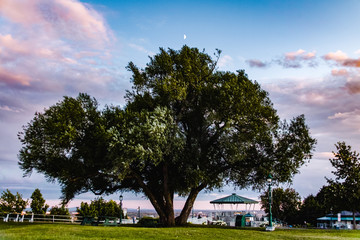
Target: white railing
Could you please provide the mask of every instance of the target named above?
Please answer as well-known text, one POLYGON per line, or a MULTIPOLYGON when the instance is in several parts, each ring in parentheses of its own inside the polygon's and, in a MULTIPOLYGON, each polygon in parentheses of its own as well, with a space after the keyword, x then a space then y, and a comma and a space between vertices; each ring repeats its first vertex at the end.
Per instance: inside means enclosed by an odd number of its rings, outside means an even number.
POLYGON ((76 222, 76 221, 78 217, 69 215, 57 215, 37 214, 30 213, 30 214, 9 213, 3 213, 1 214, 0 215, 0 219, 2 218, 4 223, 5 222, 54 222, 52 223, 59 222, 67 222, 72 223, 76 222))
MULTIPOLYGON (((1 213, 0 211, 0 221, 3 220, 3 222, 37 222, 58 223, 64 223, 79 224, 83 221, 84 217, 83 216, 73 215, 58 215, 40 214, 28 213, 24 214, 14 213, 1 213)), ((136 224, 139 220, 127 219, 122 219, 121 224, 136 224)), ((117 223, 119 223, 121 219, 117 218, 117 223)), ((101 224, 104 221, 100 221, 101 224)))

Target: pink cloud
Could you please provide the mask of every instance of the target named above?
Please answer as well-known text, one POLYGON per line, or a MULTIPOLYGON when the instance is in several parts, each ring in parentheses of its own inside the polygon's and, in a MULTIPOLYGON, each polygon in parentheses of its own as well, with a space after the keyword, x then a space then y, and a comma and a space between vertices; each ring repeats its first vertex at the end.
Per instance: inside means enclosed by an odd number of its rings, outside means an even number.
MULTIPOLYGON (((359 71, 356 69, 334 69, 331 71, 331 75, 335 77, 341 77, 341 79, 346 81, 343 86, 342 89, 345 89, 348 93, 352 95, 355 94, 359 94, 360 92, 360 71, 359 71)), ((337 81, 340 79, 336 79, 337 81)))
POLYGON ((21 24, 28 25, 41 22, 41 17, 37 14, 36 13, 36 9, 39 2, 38 0, 31 1, 9 0, 4 0, 0 1, 0 11, 2 16, 14 22, 21 24))
POLYGON ((298 51, 285 53, 283 58, 281 58, 274 61, 285 68, 301 68, 305 62, 306 62, 309 67, 313 67, 317 66, 317 64, 314 60, 316 57, 316 53, 315 51, 311 52, 307 52, 303 49, 299 49, 298 51))
POLYGON ((353 67, 357 68, 360 67, 360 58, 356 59, 349 58, 346 54, 339 50, 336 52, 331 52, 323 56, 324 59, 326 60, 330 60, 334 61, 338 64, 345 67, 353 67))
POLYGON ((297 56, 301 55, 301 54, 305 53, 305 51, 301 49, 297 50, 299 51, 293 52, 285 53, 285 58, 289 60, 295 60, 297 56))
POLYGON ((6 105, 4 106, 0 106, 0 111, 4 111, 11 112, 20 113, 21 111, 21 110, 7 106, 6 105))
POLYGON ((359 109, 355 109, 351 111, 346 111, 338 112, 333 115, 328 117, 328 119, 332 120, 336 120, 341 122, 341 124, 348 128, 350 128, 359 132, 360 132, 360 111, 359 109))
MULTIPOLYGON (((88 5, 85 5, 79 2, 71 0, 54 0, 57 4, 54 8, 55 12, 64 22, 68 23, 72 23, 71 25, 72 27, 74 23, 78 25, 82 31, 81 31, 85 36, 90 38, 97 39, 99 35, 103 37, 103 40, 108 41, 108 30, 102 17, 88 5)), ((73 32, 70 33, 73 34, 73 32)))
POLYGON ((344 66, 351 67, 360 67, 360 58, 358 59, 348 59, 342 62, 343 67, 344 66))
POLYGON ((0 35, 0 48, 4 50, 4 49, 8 49, 10 51, 14 53, 21 54, 28 54, 28 53, 30 49, 21 42, 13 38, 12 35, 8 34, 6 35, 0 35))
POLYGON ((318 64, 316 60, 316 51, 308 52, 302 49, 300 49, 294 52, 288 52, 284 54, 280 57, 275 58, 268 62, 263 61, 256 59, 250 59, 246 61, 249 66, 252 67, 264 68, 269 66, 273 64, 274 63, 281 66, 285 68, 302 68, 305 63, 308 67, 316 67, 318 64))
POLYGON ((11 22, 21 25, 29 33, 43 37, 43 35, 47 36, 58 37, 78 41, 80 40, 95 45, 102 46, 109 41, 112 35, 111 31, 108 29, 104 20, 101 15, 91 8, 90 5, 86 5, 76 0, 54 0, 50 1, 46 0, 34 0, 30 1, 12 0, 2 0, 0 3, 0 15, 11 22))
POLYGON ((0 56, 0 60, 3 64, 19 60, 19 58, 43 58, 51 60, 61 61, 66 62, 70 62, 74 63, 76 60, 71 60, 63 56, 66 52, 59 47, 55 47, 54 46, 52 50, 49 45, 47 48, 46 43, 41 41, 37 41, 32 39, 29 40, 15 39, 12 35, 9 34, 5 35, 0 35, 0 50, 1 54, 0 56))
POLYGON ((285 59, 290 60, 308 60, 312 59, 316 57, 316 55, 315 51, 311 52, 306 52, 305 50, 301 49, 298 50, 294 52, 291 52, 285 53, 285 59))
POLYGON ((339 62, 341 62, 347 60, 348 58, 347 54, 339 50, 335 52, 331 52, 323 56, 324 59, 327 60, 333 60, 339 62))
POLYGON ((331 72, 332 75, 335 76, 346 76, 350 73, 345 69, 338 69, 340 70, 336 69, 332 69, 331 72))
POLYGON ((266 62, 259 60, 255 59, 251 59, 246 61, 249 65, 251 67, 257 67, 262 68, 267 67, 274 63, 279 65, 285 68, 302 68, 305 63, 308 67, 315 67, 319 64, 316 61, 316 53, 315 51, 309 52, 304 51, 306 50, 300 49, 294 52, 288 52, 284 54, 280 57, 272 59, 270 62, 266 62))
POLYGON ((116 76, 115 70, 103 65, 104 59, 111 60, 111 44, 113 40, 111 32, 102 16, 89 5, 75 0, 33 0, 29 1, 15 0, 0 0, 0 12, 1 24, 7 24, 5 29, 0 35, 0 84, 14 89, 26 87, 26 91, 62 91, 67 88, 76 91, 83 91, 98 85, 104 86, 116 76))
POLYGON ((27 87, 30 86, 30 79, 28 76, 19 74, 15 74, 6 70, 2 68, 0 68, 0 83, 5 83, 6 85, 27 87))
POLYGON ((359 79, 353 80, 355 79, 349 79, 345 85, 345 89, 351 94, 356 94, 360 93, 360 81, 359 79))

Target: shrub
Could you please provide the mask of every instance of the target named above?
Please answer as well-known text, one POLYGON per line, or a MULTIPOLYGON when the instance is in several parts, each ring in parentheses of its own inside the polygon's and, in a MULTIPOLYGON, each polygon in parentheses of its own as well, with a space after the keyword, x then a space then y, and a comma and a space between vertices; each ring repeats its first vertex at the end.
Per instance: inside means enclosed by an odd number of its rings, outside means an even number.
POLYGON ((146 217, 142 217, 138 222, 139 225, 147 227, 155 227, 159 225, 159 218, 146 217))

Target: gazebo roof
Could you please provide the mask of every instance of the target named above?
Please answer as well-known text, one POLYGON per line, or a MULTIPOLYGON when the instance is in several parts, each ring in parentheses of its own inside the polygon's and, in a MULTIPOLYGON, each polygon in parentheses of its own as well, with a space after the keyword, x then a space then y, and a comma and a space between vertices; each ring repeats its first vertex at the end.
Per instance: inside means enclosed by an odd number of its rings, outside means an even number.
POLYGON ((226 197, 225 197, 211 201, 209 202, 212 204, 255 204, 259 202, 248 198, 247 198, 237 195, 234 192, 233 194, 226 197))

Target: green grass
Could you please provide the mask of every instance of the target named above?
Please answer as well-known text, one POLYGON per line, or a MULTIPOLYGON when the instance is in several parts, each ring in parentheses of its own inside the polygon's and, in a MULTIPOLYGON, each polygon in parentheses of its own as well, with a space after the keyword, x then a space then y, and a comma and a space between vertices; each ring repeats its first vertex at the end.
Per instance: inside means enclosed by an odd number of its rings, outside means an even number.
POLYGON ((331 239, 360 239, 360 231, 344 230, 296 229, 277 229, 273 232, 267 232, 263 229, 254 229, 250 228, 242 229, 211 227, 200 227, 196 226, 186 227, 162 228, 147 228, 128 226, 114 227, 92 226, 87 226, 64 224, 10 223, 0 223, 0 239, 17 239, 26 240, 55 239, 59 240, 63 239, 70 240, 87 239, 91 240, 118 239, 130 240, 137 239, 164 239, 199 240, 204 239, 208 240, 219 239, 254 239, 258 240, 269 239, 310 239, 320 239, 324 240, 331 239))

